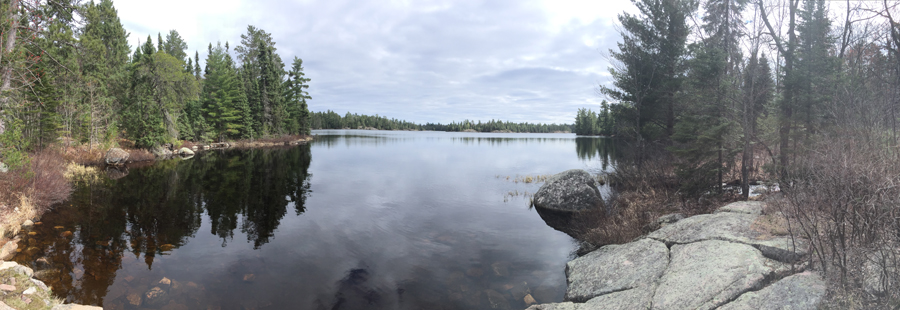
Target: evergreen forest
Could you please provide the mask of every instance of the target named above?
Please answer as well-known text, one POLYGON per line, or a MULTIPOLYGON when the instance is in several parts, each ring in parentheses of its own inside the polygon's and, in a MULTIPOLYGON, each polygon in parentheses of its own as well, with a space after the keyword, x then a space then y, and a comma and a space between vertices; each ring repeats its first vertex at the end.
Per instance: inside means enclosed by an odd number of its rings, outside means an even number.
POLYGON ((729 201, 751 199, 751 186, 764 186, 762 192, 774 191, 778 194, 765 197, 767 209, 788 223, 788 234, 809 240, 812 254, 807 262, 830 281, 827 305, 843 309, 894 309, 900 302, 897 246, 900 242, 900 164, 900 131, 900 1, 751 0, 632 0, 638 13, 619 13, 617 24, 622 39, 604 54, 610 61, 610 83, 598 85, 598 92, 605 100, 601 106, 576 111, 574 130, 578 135, 602 135, 615 138, 618 159, 613 170, 604 176, 618 190, 610 205, 619 212, 598 226, 608 233, 594 238, 606 242, 640 236, 641 229, 627 230, 628 224, 654 221, 640 214, 705 213, 729 201))
POLYGON ((33 1, 7 0, 0 7, 3 44, 0 54, 0 152, 4 162, 14 167, 25 159, 24 152, 63 140, 66 144, 113 145, 121 139, 131 140, 138 148, 150 148, 180 140, 211 142, 229 139, 253 139, 271 136, 308 134, 310 129, 307 100, 311 99, 307 91, 310 79, 305 76, 302 59, 295 57, 286 64, 277 52, 276 43, 269 32, 249 25, 237 45, 210 43, 202 67, 198 51, 190 52, 186 43, 176 30, 149 36, 133 49, 128 43, 129 34, 125 30, 111 1, 33 1))

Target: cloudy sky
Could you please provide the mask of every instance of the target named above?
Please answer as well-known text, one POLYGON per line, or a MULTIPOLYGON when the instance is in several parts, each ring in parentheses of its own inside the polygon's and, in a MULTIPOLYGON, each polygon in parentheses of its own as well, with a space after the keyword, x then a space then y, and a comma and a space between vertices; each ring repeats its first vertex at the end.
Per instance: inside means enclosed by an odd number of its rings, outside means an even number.
POLYGON ((614 26, 616 14, 635 11, 629 1, 517 0, 358 1, 336 0, 319 1, 293 0, 268 1, 214 0, 161 0, 149 5, 144 1, 116 0, 115 4, 133 47, 150 34, 154 38, 175 28, 188 43, 191 56, 196 49, 203 60, 207 44, 228 41, 234 47, 249 24, 273 34, 278 54, 289 64, 294 56, 303 58, 306 75, 310 78, 311 111, 333 110, 341 114, 346 112, 386 116, 420 123, 499 119, 520 122, 572 123, 577 109, 583 107, 597 109, 602 98, 596 93, 598 83, 609 83, 605 53, 620 39, 614 26))

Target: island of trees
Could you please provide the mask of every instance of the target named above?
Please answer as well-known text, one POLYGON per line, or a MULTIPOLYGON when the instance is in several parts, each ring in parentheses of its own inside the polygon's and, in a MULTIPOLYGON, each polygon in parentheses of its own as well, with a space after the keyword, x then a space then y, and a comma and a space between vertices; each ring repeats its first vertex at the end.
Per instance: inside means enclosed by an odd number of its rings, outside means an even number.
POLYGON ((518 123, 496 120, 491 120, 486 122, 466 120, 459 122, 453 122, 449 124, 433 123, 419 124, 377 115, 373 116, 347 113, 342 117, 337 113, 330 110, 324 112, 312 112, 310 122, 312 129, 366 129, 389 130, 440 131, 459 132, 463 131, 478 132, 503 132, 526 133, 565 133, 572 132, 572 124, 556 124, 530 123, 526 122, 518 123))

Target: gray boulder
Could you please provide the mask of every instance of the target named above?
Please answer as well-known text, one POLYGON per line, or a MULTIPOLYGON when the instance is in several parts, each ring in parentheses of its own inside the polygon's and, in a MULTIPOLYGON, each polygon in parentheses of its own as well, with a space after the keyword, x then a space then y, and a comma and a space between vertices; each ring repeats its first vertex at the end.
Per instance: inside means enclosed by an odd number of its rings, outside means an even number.
POLYGON ((191 150, 191 149, 184 147, 182 147, 178 152, 178 154, 185 156, 191 156, 195 155, 194 151, 191 150))
POLYGON ((635 242, 619 245, 608 245, 567 263, 566 268, 568 287, 565 298, 566 301, 584 302, 599 296, 615 292, 632 289, 653 284, 662 275, 669 263, 669 251, 663 243, 649 239, 643 239, 635 242))
POLYGON ((106 152, 105 160, 106 164, 111 165, 120 165, 125 164, 130 154, 126 151, 122 149, 118 148, 111 148, 106 152))
POLYGON ((660 279, 652 303, 654 309, 713 309, 737 297, 743 293, 760 287, 765 277, 774 270, 768 265, 769 262, 760 251, 748 245, 716 240, 711 240, 682 245, 674 245, 671 249, 671 260, 668 268, 660 279))
POLYGON ((533 199, 535 207, 549 210, 565 212, 573 212, 590 210, 603 207, 604 205, 601 195, 596 185, 596 180, 588 172, 578 169, 572 169, 557 174, 550 178, 535 194, 533 199))
POLYGON ((719 308, 725 310, 778 309, 783 309, 802 310, 806 309, 813 310, 817 308, 826 292, 826 285, 824 280, 818 275, 809 272, 805 272, 787 277, 776 282, 765 288, 756 292, 749 292, 742 295, 734 301, 719 308))
POLYGON ((2 162, 0 162, 0 173, 7 173, 9 169, 8 165, 2 162))

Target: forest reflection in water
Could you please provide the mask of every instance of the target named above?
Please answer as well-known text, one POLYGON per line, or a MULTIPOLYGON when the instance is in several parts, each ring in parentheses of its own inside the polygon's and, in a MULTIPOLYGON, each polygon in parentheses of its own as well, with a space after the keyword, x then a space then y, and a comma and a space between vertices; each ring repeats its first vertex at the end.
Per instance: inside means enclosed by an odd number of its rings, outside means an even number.
POLYGON ((23 239, 20 247, 25 249, 14 260, 26 265, 39 264, 46 271, 38 276, 52 286, 55 294, 73 302, 101 305, 115 279, 117 270, 122 268, 123 258, 142 258, 148 270, 152 269, 154 260, 182 246, 198 232, 205 213, 211 225, 211 233, 220 237, 223 247, 233 239, 234 231, 239 229, 256 249, 268 242, 290 207, 297 214, 303 213, 309 186, 308 170, 311 160, 309 145, 285 149, 268 149, 244 151, 218 151, 202 153, 192 159, 162 161, 148 167, 130 170, 128 176, 119 179, 99 178, 99 183, 78 185, 69 202, 70 206, 47 214, 41 221, 52 225, 39 225, 23 239))
POLYGON ((276 309, 295 308, 330 309, 493 309, 498 302, 511 308, 525 308, 525 294, 541 302, 561 301, 565 286, 564 267, 575 246, 569 237, 547 226, 528 205, 527 198, 504 199, 505 192, 535 192, 541 184, 509 181, 499 176, 523 174, 546 175, 573 168, 592 169, 615 152, 600 138, 582 138, 564 134, 519 134, 355 131, 317 131, 318 138, 308 145, 283 148, 202 152, 189 160, 171 160, 125 170, 110 170, 94 184, 80 183, 71 199, 48 214, 20 242, 21 253, 13 259, 36 270, 59 296, 71 302, 100 305, 107 309, 276 309), (172 281, 163 300, 148 299, 146 295, 161 281, 172 281))

